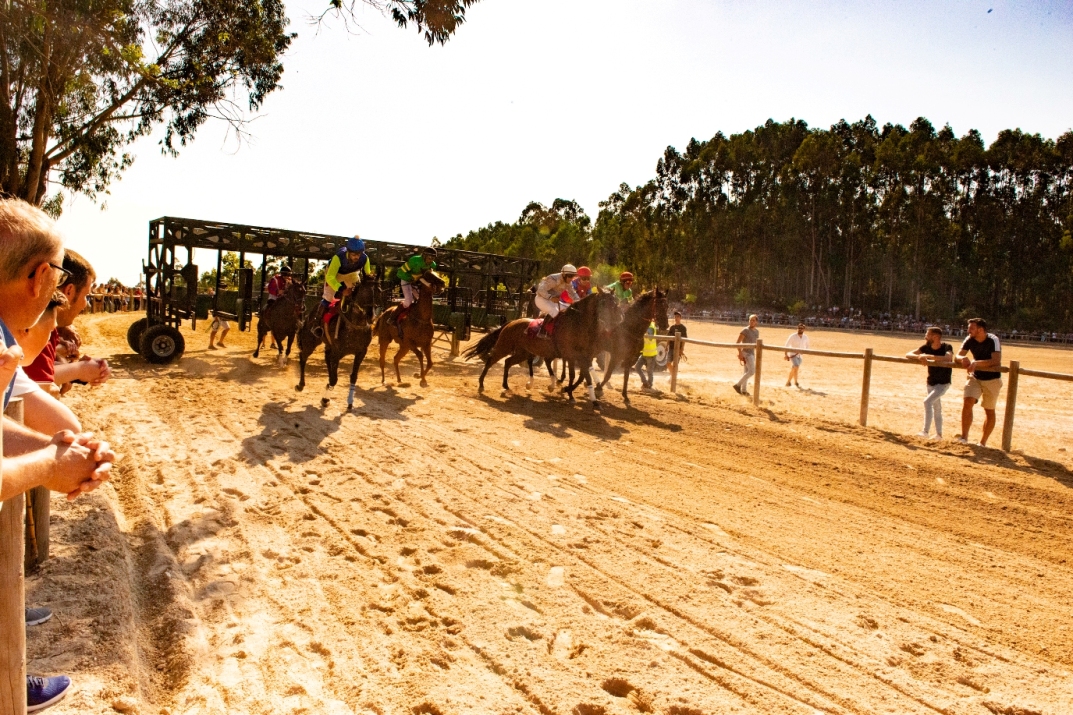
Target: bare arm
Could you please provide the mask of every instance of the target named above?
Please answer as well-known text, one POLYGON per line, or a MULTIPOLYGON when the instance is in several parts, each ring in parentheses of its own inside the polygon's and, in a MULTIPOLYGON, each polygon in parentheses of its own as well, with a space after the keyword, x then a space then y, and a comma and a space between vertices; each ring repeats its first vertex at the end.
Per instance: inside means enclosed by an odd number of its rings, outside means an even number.
POLYGON ((66 429, 76 434, 82 431, 81 425, 72 411, 63 403, 41 390, 41 388, 21 395, 24 402, 24 422, 27 427, 44 435, 53 435, 66 429))
POLYGON ((974 360, 969 363, 968 370, 971 374, 979 370, 989 371, 990 370, 995 370, 1001 366, 1001 351, 992 352, 990 359, 980 361, 974 360))
POLYGON ((96 360, 82 360, 72 363, 58 363, 54 365, 55 374, 54 383, 63 384, 77 380, 89 383, 96 382, 104 376, 105 370, 96 360))

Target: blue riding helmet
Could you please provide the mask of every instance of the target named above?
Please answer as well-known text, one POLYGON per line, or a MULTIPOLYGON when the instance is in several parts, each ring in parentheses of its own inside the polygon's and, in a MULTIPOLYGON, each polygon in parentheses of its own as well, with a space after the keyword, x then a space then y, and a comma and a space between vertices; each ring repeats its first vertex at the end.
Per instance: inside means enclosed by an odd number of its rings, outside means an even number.
POLYGON ((346 245, 347 250, 351 252, 362 252, 366 250, 365 242, 359 238, 355 237, 347 240, 346 245))

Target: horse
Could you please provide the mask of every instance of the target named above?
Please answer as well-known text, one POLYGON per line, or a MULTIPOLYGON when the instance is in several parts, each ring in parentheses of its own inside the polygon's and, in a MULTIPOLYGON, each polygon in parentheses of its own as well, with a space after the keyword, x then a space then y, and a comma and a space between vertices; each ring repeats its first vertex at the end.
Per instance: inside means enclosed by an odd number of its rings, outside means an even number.
MULTIPOLYGON (((479 381, 479 392, 483 392, 485 376, 492 365, 506 357, 503 379, 503 390, 509 392, 508 377, 510 366, 527 360, 532 356, 543 358, 548 365, 553 381, 556 377, 550 366, 550 359, 561 358, 580 367, 581 377, 563 390, 574 403, 573 390, 584 380, 594 409, 599 409, 589 369, 591 361, 600 348, 599 335, 613 328, 619 317, 613 294, 597 290, 597 292, 583 298, 554 318, 550 337, 533 336, 530 331, 531 319, 523 318, 512 321, 490 333, 464 352, 467 361, 479 355, 485 363, 479 381)), ((530 361, 530 383, 532 378, 532 369, 530 361)))
POLYGON ((432 271, 425 271, 418 281, 419 295, 406 314, 400 317, 401 327, 396 320, 402 305, 394 305, 382 312, 375 320, 372 327, 378 338, 382 384, 385 384, 386 353, 392 342, 397 342, 401 345, 393 360, 397 383, 402 383, 399 365, 402 358, 412 349, 419 361, 420 387, 428 387, 426 376, 432 367, 431 348, 434 332, 432 302, 434 295, 440 293, 446 285, 445 281, 432 271))
POLYGON ((273 342, 279 352, 277 363, 279 367, 283 367, 289 357, 295 336, 301 323, 301 315, 304 304, 306 288, 305 284, 293 280, 278 299, 269 302, 265 309, 260 312, 257 328, 257 346, 253 354, 254 359, 258 357, 265 336, 271 332, 273 342), (283 350, 283 338, 287 339, 286 351, 283 350))
POLYGON ((620 367, 624 374, 622 394, 627 406, 629 402, 627 389, 630 373, 643 349, 644 335, 650 323, 654 320, 660 331, 666 331, 668 326, 666 293, 657 288, 643 294, 626 309, 622 322, 615 327, 610 336, 610 343, 606 346, 610 353, 604 376, 596 390, 600 393, 613 374, 616 367, 620 367))
MULTIPOLYGON (((352 410, 359 367, 364 359, 372 339, 372 329, 368 319, 367 308, 374 304, 379 289, 374 280, 367 278, 348 296, 343 296, 340 311, 324 329, 331 335, 331 343, 324 346, 329 378, 326 391, 333 390, 338 381, 338 369, 343 356, 354 355, 354 361, 350 376, 350 383, 347 401, 347 410, 352 410)), ((313 333, 312 316, 315 311, 305 319, 298 335, 300 354, 300 379, 295 389, 300 392, 305 388, 305 372, 308 359, 324 339, 313 333)), ((327 406, 331 399, 326 395, 321 398, 321 406, 327 406)))

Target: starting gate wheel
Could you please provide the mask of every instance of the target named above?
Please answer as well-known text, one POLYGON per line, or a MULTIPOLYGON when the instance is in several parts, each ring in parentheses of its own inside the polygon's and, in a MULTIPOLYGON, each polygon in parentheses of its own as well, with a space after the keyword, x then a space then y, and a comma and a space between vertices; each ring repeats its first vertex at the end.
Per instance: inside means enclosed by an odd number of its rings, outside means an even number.
POLYGON ((148 318, 141 318, 133 323, 128 329, 127 334, 127 342, 131 349, 140 354, 140 340, 142 335, 148 327, 148 318))
POLYGON ((164 364, 180 359, 185 349, 185 341, 178 329, 167 325, 156 325, 147 328, 143 333, 140 340, 140 353, 144 359, 153 364, 164 364))

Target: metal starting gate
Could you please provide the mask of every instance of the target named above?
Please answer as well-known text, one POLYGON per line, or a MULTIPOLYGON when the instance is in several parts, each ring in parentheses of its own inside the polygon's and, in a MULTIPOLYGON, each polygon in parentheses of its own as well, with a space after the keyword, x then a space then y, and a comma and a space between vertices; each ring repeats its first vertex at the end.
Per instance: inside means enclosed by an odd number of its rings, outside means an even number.
MULTIPOLYGON (((200 267, 193 262, 194 249, 216 250, 216 285, 211 298, 209 314, 236 321, 240 330, 247 330, 263 299, 269 276, 265 275, 269 258, 281 258, 308 286, 309 296, 319 298, 320 286, 309 285, 314 261, 329 261, 348 237, 164 216, 149 223, 149 257, 143 264, 146 289, 146 317, 135 322, 128 332, 128 344, 150 362, 167 363, 181 356, 186 345, 179 329, 185 319, 195 329, 198 317, 198 283, 200 267), (238 286, 226 286, 221 283, 224 251, 238 253, 238 286), (255 269, 244 267, 248 255, 263 255, 259 279, 255 280, 255 269)), ((539 276, 540 264, 535 260, 437 247, 437 271, 448 280, 448 290, 435 299, 434 318, 437 327, 452 334, 453 345, 469 338, 471 329, 489 330, 523 313, 530 297, 528 289, 539 276)), ((421 247, 366 239, 366 251, 383 290, 378 308, 383 309, 401 295, 395 273, 398 267, 417 252, 421 247)))

